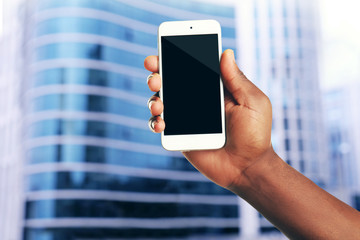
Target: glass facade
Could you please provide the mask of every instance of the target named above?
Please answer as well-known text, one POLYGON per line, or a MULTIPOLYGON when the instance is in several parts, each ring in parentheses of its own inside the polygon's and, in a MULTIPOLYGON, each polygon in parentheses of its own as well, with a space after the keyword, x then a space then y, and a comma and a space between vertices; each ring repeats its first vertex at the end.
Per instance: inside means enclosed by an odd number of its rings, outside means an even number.
MULTIPOLYGON (((350 84, 345 84, 340 87, 334 87, 328 90, 324 95, 325 125, 327 129, 327 140, 329 159, 330 173, 332 177, 329 183, 329 189, 348 189, 355 192, 349 194, 358 194, 358 190, 360 186, 359 177, 357 173, 360 168, 358 161, 358 156, 360 156, 360 152, 358 151, 359 133, 360 131, 358 125, 360 117, 358 107, 352 103, 359 102, 359 97, 358 92, 360 88, 359 83, 355 82, 350 84)), ((355 208, 358 206, 353 202, 347 201, 355 208)))
POLYGON ((192 1, 138 0, 134 1, 116 0, 41 0, 28 2, 32 25, 31 42, 29 46, 31 69, 28 107, 26 187, 25 217, 23 240, 104 239, 163 239, 194 238, 199 239, 236 237, 239 233, 239 210, 236 196, 205 179, 178 153, 167 152, 160 147, 160 136, 150 132, 147 127, 147 121, 150 115, 145 102, 152 93, 147 89, 146 80, 148 73, 143 68, 143 60, 148 54, 157 54, 157 27, 162 21, 193 19, 217 19, 222 25, 224 49, 235 48, 235 30, 234 7, 192 1))
MULTIPOLYGON (((237 33, 239 37, 238 45, 239 53, 238 57, 242 71, 271 99, 273 114, 272 143, 277 153, 282 159, 322 187, 328 182, 329 177, 328 166, 323 125, 321 121, 322 116, 321 99, 319 84, 317 58, 318 50, 316 46, 318 25, 316 1, 307 0, 303 1, 294 0, 288 1, 263 1, 256 0, 252 1, 239 1, 239 6, 237 10, 237 33)), ((262 217, 259 222, 261 232, 271 231, 276 229, 262 217)))

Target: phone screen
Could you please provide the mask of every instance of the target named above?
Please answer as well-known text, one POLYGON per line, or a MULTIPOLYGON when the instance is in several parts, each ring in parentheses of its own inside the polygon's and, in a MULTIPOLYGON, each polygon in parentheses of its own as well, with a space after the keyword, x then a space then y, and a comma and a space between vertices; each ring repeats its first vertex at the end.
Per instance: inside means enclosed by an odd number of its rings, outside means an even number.
POLYGON ((219 59, 218 38, 218 34, 204 34, 200 35, 161 36, 162 71, 163 83, 164 119, 166 125, 164 135, 206 134, 222 133, 222 129, 220 83, 220 70, 219 59))

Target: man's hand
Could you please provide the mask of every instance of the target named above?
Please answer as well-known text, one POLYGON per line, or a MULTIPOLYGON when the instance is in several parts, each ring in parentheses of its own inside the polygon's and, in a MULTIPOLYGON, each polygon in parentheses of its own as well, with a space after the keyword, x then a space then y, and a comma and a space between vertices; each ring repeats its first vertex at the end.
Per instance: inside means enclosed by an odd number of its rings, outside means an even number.
MULTIPOLYGON (((245 170, 256 163, 263 160, 263 155, 274 154, 271 143, 272 108, 268 97, 251 82, 246 77, 239 69, 235 62, 233 50, 226 50, 222 55, 220 63, 220 67, 225 89, 225 104, 226 122, 227 140, 226 144, 222 149, 214 150, 191 151, 183 153, 190 163, 211 180, 223 187, 230 189, 232 185, 236 185, 243 184, 243 175, 245 170)), ((159 133, 165 129, 166 125, 159 115, 163 112, 163 105, 159 97, 155 95, 149 99, 149 108, 153 117, 149 119, 149 124, 153 131, 159 133)), ((154 73, 148 77, 148 84, 151 91, 158 92, 161 87, 161 79, 158 73, 159 69, 158 56, 150 56, 145 59, 144 64, 145 68, 154 73)), ((191 115, 187 117, 191 121, 191 115)))
MULTIPOLYGON (((272 111, 269 99, 254 85, 249 81, 237 67, 231 50, 226 50, 222 55, 220 66, 225 89, 225 103, 227 138, 227 143, 222 149, 216 150, 196 151, 184 152, 185 157, 201 172, 217 184, 232 191, 254 206, 257 210, 291 239, 360 239, 360 213, 334 197, 319 187, 283 161, 273 150, 271 143, 271 131, 272 111)), ((159 116, 163 110, 163 105, 160 99, 155 96, 149 100, 149 107, 153 116, 150 120, 150 125, 154 132, 164 131, 165 123, 159 116)), ((158 57, 150 56, 145 59, 145 68, 156 73, 148 80, 149 88, 155 92, 160 91, 161 81, 158 71, 158 57)), ((191 122, 191 116, 187 117, 191 122)))

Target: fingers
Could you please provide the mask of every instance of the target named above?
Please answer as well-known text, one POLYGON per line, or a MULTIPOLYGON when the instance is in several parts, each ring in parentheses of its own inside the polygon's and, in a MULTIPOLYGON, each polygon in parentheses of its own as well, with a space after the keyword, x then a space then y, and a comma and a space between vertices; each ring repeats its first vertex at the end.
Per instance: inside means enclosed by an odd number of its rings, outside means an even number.
MULTIPOLYGON (((148 76, 147 81, 150 90, 157 93, 152 96, 148 101, 148 107, 150 111, 153 116, 157 116, 161 114, 163 110, 163 104, 160 98, 159 97, 159 93, 161 85, 161 81, 160 76, 158 73, 153 73, 148 76)), ((152 131, 156 130, 153 127, 160 121, 155 121, 153 117, 149 120, 149 126, 152 131), (151 119, 152 123, 150 125, 150 121, 151 119)), ((162 131, 164 127, 161 126, 165 124, 160 123, 162 124, 158 125, 160 126, 160 130, 162 131)), ((163 123, 163 121, 159 116, 158 120, 160 119, 163 123)), ((156 129, 159 130, 158 126, 156 129)))
POLYGON ((165 130, 165 124, 163 120, 159 115, 163 112, 163 104, 160 98, 159 99, 159 94, 158 92, 152 96, 148 101, 148 107, 152 115, 148 122, 150 130, 156 133, 159 133, 165 130))
POLYGON ((151 91, 156 92, 160 91, 161 85, 161 79, 159 73, 158 75, 159 67, 158 61, 158 56, 156 56, 152 55, 145 58, 144 63, 145 68, 153 73, 148 76, 147 81, 149 88, 151 91))
POLYGON ((148 107, 152 115, 155 116, 160 115, 163 111, 163 104, 160 98, 159 98, 157 94, 154 94, 148 101, 148 107))
POLYGON ((148 76, 147 81, 149 88, 151 91, 156 92, 160 91, 161 85, 161 79, 159 74, 157 73, 153 73, 148 76))
POLYGON ((152 116, 149 120, 149 122, 148 122, 150 130, 156 133, 161 133, 165 128, 165 123, 163 119, 159 116, 152 116))
POLYGON ((240 104, 242 96, 244 93, 248 94, 252 94, 260 91, 253 83, 246 78, 246 77, 240 70, 236 64, 233 51, 227 48, 222 55, 220 63, 220 67, 224 84, 226 88, 236 101, 240 104))
POLYGON ((144 66, 148 71, 155 72, 155 73, 159 72, 158 56, 151 55, 151 56, 146 57, 144 61, 144 66))
POLYGON ((144 61, 144 67, 153 73, 148 76, 147 81, 150 90, 157 93, 149 99, 148 104, 149 109, 152 115, 148 122, 150 130, 156 133, 159 133, 165 130, 165 123, 163 119, 159 116, 163 111, 163 103, 159 97, 159 93, 161 86, 161 79, 158 73, 159 71, 158 56, 148 56, 144 61))

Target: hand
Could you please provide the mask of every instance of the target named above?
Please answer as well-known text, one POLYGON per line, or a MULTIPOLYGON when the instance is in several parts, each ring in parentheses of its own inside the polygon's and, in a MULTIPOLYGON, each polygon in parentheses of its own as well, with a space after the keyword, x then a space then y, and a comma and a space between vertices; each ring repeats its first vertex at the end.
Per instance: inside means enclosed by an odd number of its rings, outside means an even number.
MULTIPOLYGON (((222 149, 214 150, 207 150, 183 152, 184 156, 188 159, 191 164, 211 180, 221 186, 230 189, 235 185, 243 184, 245 171, 251 166, 255 166, 259 162, 263 161, 265 155, 275 154, 272 147, 271 142, 272 110, 270 101, 267 96, 250 81, 245 76, 239 69, 236 64, 232 50, 226 50, 222 55, 220 63, 220 67, 225 91, 225 104, 226 122, 227 140, 226 144, 222 149)), ((165 128, 165 123, 159 115, 163 112, 163 105, 160 98, 156 94, 149 99, 148 105, 152 115, 149 121, 149 125, 154 132, 161 133, 165 128)), ((148 84, 151 91, 158 92, 162 86, 159 72, 158 56, 148 56, 144 62, 145 68, 154 73, 148 77, 148 84)))

